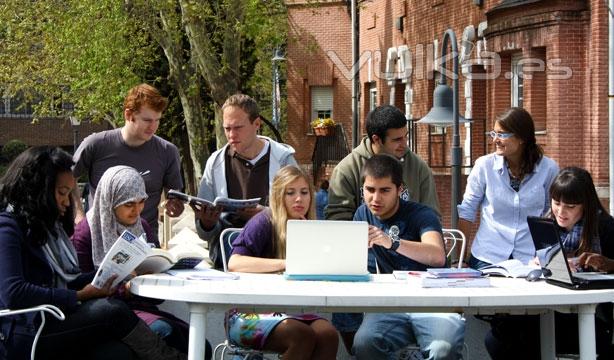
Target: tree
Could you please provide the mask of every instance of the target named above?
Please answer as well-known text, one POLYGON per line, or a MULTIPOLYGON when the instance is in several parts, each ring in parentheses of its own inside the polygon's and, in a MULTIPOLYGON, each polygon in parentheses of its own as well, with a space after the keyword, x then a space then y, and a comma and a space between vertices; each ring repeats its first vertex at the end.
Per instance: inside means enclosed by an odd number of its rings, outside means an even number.
POLYGON ((148 35, 137 22, 130 19, 119 2, 110 0, 94 1, 60 0, 32 1, 6 0, 0 4, 0 80, 0 86, 6 95, 20 94, 28 101, 34 104, 37 116, 62 115, 62 104, 70 103, 77 117, 108 121, 115 126, 121 125, 123 120, 121 105, 126 89, 140 82, 150 70, 157 57, 156 46, 149 41, 148 35))
POLYGON ((189 156, 194 166, 193 176, 198 179, 209 152, 211 121, 206 115, 209 108, 214 109, 217 147, 226 142, 221 127, 221 106, 227 97, 239 91, 265 94, 258 91, 259 81, 270 83, 270 55, 273 49, 284 41, 286 22, 284 0, 126 0, 122 3, 115 0, 45 0, 35 1, 5 0, 0 6, 0 89, 11 95, 20 94, 36 104, 36 115, 57 115, 73 107, 62 107, 61 103, 74 105, 74 116, 107 120, 115 126, 122 124, 121 106, 126 90, 139 82, 160 82, 164 79, 147 77, 159 73, 154 67, 158 62, 159 46, 168 65, 168 81, 180 99, 189 145, 189 156), (208 97, 214 101, 210 107, 202 100, 208 97))

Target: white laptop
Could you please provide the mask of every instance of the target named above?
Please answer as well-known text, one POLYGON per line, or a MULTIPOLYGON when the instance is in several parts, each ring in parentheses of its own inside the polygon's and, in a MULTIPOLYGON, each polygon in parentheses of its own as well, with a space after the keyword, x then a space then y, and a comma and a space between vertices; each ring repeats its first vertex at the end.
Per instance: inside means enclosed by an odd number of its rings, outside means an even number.
POLYGON ((364 281, 368 281, 370 278, 367 267, 368 251, 368 223, 361 221, 334 221, 312 220, 289 220, 287 224, 286 257, 286 268, 285 275, 287 279, 300 280, 364 281))

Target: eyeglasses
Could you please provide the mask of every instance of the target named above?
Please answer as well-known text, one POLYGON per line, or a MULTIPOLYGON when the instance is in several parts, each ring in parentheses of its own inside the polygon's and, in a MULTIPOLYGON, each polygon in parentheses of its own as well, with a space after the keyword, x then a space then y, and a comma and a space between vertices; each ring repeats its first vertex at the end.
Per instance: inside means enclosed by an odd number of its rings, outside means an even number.
POLYGON ((514 134, 509 132, 497 132, 493 130, 488 133, 489 135, 493 140, 497 138, 504 140, 508 139, 513 136, 514 136, 514 134))

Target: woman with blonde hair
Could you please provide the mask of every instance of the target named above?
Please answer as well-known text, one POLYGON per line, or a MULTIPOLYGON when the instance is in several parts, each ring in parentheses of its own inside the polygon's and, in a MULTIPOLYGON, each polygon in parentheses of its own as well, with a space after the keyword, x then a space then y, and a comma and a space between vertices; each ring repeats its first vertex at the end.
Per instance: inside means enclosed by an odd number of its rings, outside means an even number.
MULTIPOLYGON (((281 272, 285 270, 286 224, 289 219, 315 219, 314 188, 310 185, 309 178, 299 167, 287 166, 279 170, 272 183, 270 194, 270 208, 260 212, 248 222, 241 233, 233 243, 233 249, 228 266, 230 271, 261 273, 281 272)), ((292 315, 278 313, 264 314, 242 313, 238 310, 232 310, 228 316, 228 332, 229 340, 240 346, 279 352, 283 358, 294 359, 334 359, 337 353, 338 337, 335 328, 327 321, 314 314, 292 315)))

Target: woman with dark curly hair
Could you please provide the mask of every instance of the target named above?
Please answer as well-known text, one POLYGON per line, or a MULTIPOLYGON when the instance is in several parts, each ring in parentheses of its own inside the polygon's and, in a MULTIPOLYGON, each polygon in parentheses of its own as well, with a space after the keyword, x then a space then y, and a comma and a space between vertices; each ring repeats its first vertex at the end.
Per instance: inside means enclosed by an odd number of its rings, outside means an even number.
MULTIPOLYGON (((81 359, 86 358, 131 359, 135 356, 145 359, 185 359, 184 355, 169 347, 154 334, 123 302, 108 298, 115 290, 110 288, 114 277, 99 289, 90 284, 94 273, 82 273, 79 268, 76 253, 69 239, 73 231, 73 205, 70 194, 77 184, 71 172, 73 162, 70 155, 58 148, 44 146, 30 148, 17 157, 0 180, 0 308, 18 309, 45 304, 50 304, 60 307, 66 315, 65 321, 48 318, 37 347, 37 358, 81 359)), ((6 316, 0 318, 0 359, 28 359, 36 328, 40 322, 39 314, 6 316)))

